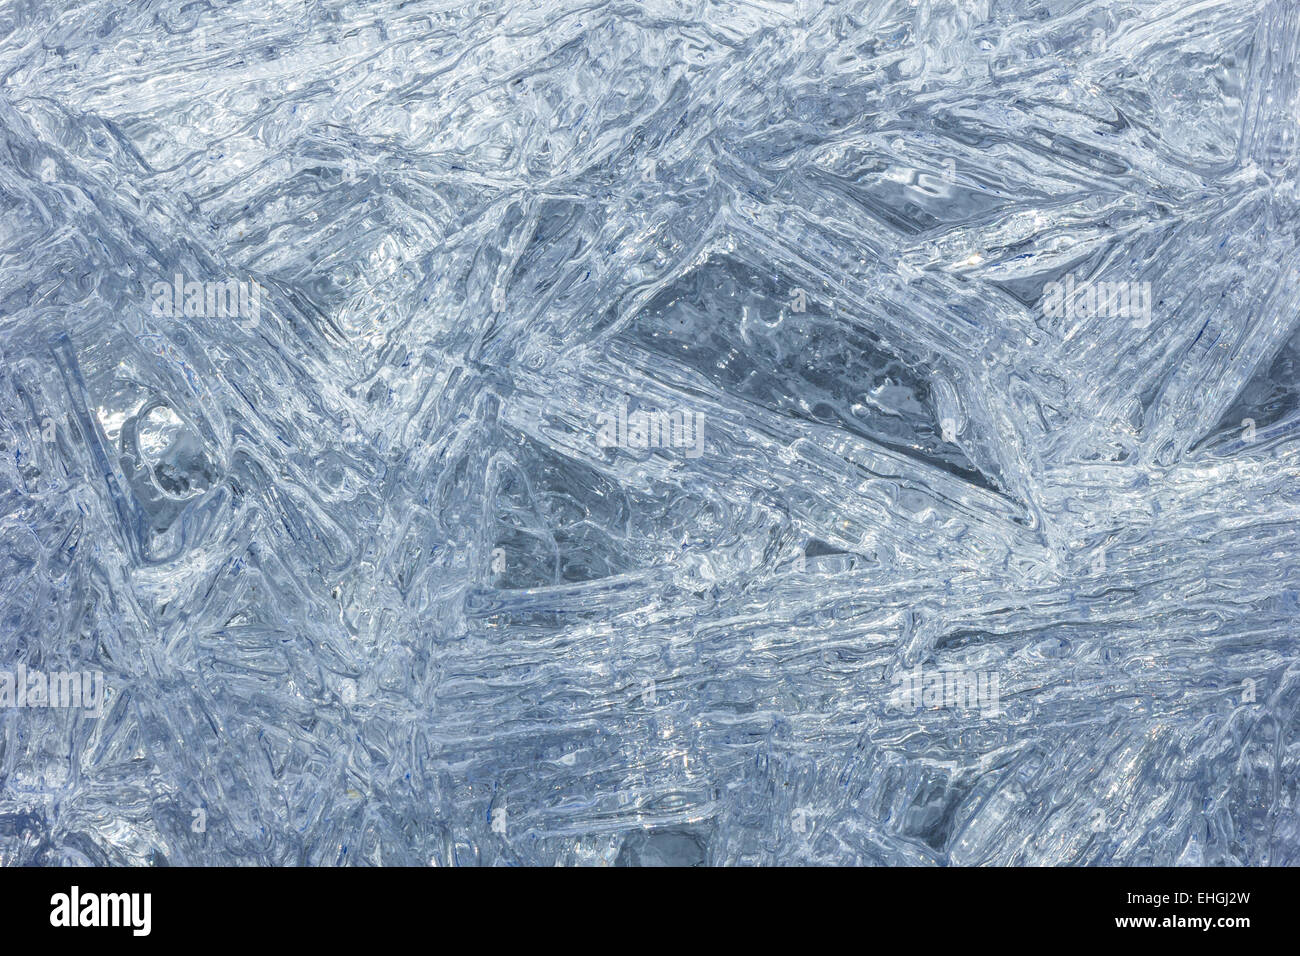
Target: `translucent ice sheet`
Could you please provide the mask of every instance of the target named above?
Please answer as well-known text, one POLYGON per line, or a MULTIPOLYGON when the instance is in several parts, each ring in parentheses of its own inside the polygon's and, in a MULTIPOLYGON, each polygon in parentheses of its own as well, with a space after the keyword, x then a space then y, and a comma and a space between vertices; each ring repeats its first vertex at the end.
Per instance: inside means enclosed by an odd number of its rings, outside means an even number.
POLYGON ((184 5, 87 1, 0 7, 0 862, 7 864, 641 865, 680 864, 1300 864, 1300 6, 1291 0, 774 0, 480 3, 265 0, 184 5))

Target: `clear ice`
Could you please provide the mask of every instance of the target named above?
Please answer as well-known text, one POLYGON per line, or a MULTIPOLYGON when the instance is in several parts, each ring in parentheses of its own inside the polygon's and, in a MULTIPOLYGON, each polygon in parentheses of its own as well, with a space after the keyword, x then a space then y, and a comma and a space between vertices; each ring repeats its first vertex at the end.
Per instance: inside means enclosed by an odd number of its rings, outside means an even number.
POLYGON ((1300 5, 1291 0, 776 0, 478 3, 269 0, 171 4, 13 2, 0 9, 0 855, 2 864, 645 865, 1300 864, 1300 680, 1295 623, 1300 606, 1300 5))

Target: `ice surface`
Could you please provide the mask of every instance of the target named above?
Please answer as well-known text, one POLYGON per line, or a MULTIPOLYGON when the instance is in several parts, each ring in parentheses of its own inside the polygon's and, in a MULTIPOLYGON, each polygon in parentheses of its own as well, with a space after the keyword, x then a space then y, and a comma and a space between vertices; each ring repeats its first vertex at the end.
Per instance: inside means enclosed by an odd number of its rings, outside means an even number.
POLYGON ((481 3, 264 0, 184 5, 93 1, 0 7, 0 670, 22 674, 103 673, 103 706, 0 706, 0 860, 7 864, 1300 864, 1300 670, 1297 665, 1300 524, 1300 6, 1290 0, 778 0, 481 3))

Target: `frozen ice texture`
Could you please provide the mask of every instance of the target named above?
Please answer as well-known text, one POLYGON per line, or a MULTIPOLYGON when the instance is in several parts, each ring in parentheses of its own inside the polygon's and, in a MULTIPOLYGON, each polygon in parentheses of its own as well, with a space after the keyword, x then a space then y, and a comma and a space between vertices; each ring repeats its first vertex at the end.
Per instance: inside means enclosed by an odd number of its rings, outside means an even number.
POLYGON ((1300 864, 1300 671, 1297 667, 1300 525, 1300 6, 1290 0, 847 0, 843 2, 221 2, 185 6, 96 1, 8 4, 0 20, 0 670, 104 673, 103 710, 0 705, 0 861, 6 864, 1300 864))

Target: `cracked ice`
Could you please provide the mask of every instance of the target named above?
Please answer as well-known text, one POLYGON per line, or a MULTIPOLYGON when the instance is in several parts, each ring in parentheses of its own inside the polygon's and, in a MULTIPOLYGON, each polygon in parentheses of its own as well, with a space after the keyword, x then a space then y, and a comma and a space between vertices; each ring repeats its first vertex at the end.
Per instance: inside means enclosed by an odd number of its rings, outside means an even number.
POLYGON ((162 7, 93 0, 9 6, 0 20, 0 861, 33 864, 1298 864, 1300 509, 1299 7, 1288 0, 898 0, 464 4, 277 0, 162 7))

